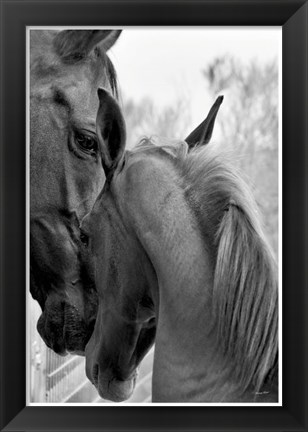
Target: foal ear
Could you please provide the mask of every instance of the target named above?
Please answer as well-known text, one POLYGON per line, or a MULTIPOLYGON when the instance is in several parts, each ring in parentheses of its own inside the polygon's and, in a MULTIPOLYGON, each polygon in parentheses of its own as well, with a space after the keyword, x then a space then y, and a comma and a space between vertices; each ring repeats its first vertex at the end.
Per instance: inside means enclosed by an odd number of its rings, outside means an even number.
POLYGON ((96 131, 101 152, 102 163, 106 177, 114 172, 118 165, 125 151, 126 135, 126 128, 124 118, 117 102, 106 90, 99 88, 98 91, 99 103, 99 107, 96 120, 96 131))
POLYGON ((211 108, 208 115, 204 121, 185 139, 190 149, 198 145, 204 145, 208 144, 211 138, 214 127, 216 117, 219 109, 224 97, 223 96, 219 96, 211 108))
POLYGON ((54 46, 57 53, 63 61, 70 62, 76 62, 84 58, 98 45, 105 51, 111 48, 118 38, 122 30, 92 30, 94 31, 86 30, 63 30, 57 34, 54 40, 54 46))

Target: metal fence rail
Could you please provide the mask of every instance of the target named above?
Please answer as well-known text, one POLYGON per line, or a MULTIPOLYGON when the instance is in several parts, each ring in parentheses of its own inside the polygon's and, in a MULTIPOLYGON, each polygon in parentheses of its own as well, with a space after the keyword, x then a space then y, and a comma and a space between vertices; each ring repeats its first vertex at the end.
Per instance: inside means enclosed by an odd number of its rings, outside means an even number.
POLYGON ((46 359, 46 402, 66 402, 73 398, 74 394, 81 390, 88 382, 85 376, 85 363, 84 358, 76 356, 71 356, 63 358, 54 353, 48 349, 46 359))
MULTIPOLYGON (((30 375, 30 402, 49 403, 104 403, 108 402, 101 399, 98 394, 97 391, 87 378, 85 372, 85 358, 71 355, 63 357, 56 354, 45 345, 36 330, 36 323, 40 313, 39 309, 34 302, 31 304, 30 337, 31 350, 30 375)), ((150 402, 151 398, 151 385, 153 358, 153 348, 144 359, 141 365, 135 390, 132 396, 127 402, 131 403, 150 402)))

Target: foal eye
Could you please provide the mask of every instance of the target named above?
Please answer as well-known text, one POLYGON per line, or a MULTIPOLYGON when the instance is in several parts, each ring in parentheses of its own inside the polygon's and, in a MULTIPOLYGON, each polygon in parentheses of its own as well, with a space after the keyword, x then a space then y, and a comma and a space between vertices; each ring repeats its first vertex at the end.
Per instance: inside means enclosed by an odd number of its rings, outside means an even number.
POLYGON ((75 141, 81 149, 89 152, 93 152, 96 151, 97 147, 97 143, 96 139, 92 136, 88 135, 75 131, 75 141))
POLYGON ((84 232, 81 232, 80 235, 80 239, 82 243, 86 246, 88 246, 89 240, 88 234, 87 236, 84 232))

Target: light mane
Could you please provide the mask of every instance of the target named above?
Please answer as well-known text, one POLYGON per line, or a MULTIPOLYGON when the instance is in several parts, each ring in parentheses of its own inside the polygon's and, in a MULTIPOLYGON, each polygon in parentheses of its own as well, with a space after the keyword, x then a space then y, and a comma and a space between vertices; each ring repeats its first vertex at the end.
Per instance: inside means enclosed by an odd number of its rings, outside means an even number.
MULTIPOLYGON (((211 145, 195 149, 188 152, 183 150, 183 142, 170 146, 167 141, 159 142, 160 153, 162 150, 173 157, 174 165, 182 179, 182 185, 186 199, 193 210, 199 223, 202 234, 210 244, 213 251, 213 260, 215 264, 213 290, 212 294, 213 330, 217 345, 217 351, 222 359, 224 367, 221 376, 232 380, 242 392, 252 388, 257 393, 266 382, 277 376, 278 366, 278 295, 277 268, 275 260, 261 228, 257 206, 245 183, 233 167, 225 161, 224 155, 219 155, 211 145)), ((153 140, 144 139, 136 149, 142 150, 153 149, 153 140)))
POLYGON ((192 151, 181 163, 186 183, 186 194, 206 234, 213 242, 216 258, 213 292, 213 318, 219 352, 223 355, 226 370, 243 391, 253 387, 258 392, 267 379, 277 373, 278 349, 278 297, 277 268, 273 255, 260 226, 257 206, 245 183, 233 167, 225 163, 222 156, 217 155, 210 145, 204 148, 192 151))

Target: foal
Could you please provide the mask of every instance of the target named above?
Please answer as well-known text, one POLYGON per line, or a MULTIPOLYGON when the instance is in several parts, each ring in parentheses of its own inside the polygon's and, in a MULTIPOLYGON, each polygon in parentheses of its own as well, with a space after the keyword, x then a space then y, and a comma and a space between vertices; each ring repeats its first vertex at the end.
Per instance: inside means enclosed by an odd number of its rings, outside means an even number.
MULTIPOLYGON (((189 151, 187 142, 180 142, 175 146, 166 145, 156 146, 149 140, 145 140, 131 152, 125 152, 125 123, 117 103, 106 91, 99 90, 100 106, 97 118, 97 133, 102 149, 102 162, 106 175, 106 183, 91 212, 82 222, 82 238, 89 252, 99 299, 98 313, 94 331, 86 349, 86 374, 104 398, 119 402, 129 398, 135 386, 138 365, 155 340, 153 376, 153 402, 277 402, 278 316, 278 302, 276 266, 259 224, 255 203, 248 192, 245 184, 223 160, 214 154, 210 146, 189 151)), ((207 121, 188 137, 195 142, 207 141, 214 123, 207 121)), ((214 106, 214 118, 220 103, 220 99, 214 106)))

